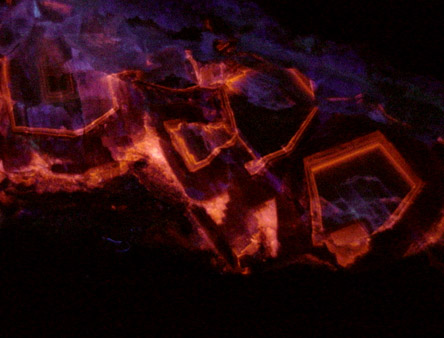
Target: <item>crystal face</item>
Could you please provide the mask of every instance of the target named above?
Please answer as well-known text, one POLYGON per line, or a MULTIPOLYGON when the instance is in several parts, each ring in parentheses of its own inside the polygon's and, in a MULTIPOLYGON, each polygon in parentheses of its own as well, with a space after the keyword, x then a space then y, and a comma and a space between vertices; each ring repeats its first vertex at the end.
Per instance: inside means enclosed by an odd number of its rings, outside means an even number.
POLYGON ((360 222, 369 233, 376 231, 395 210, 401 201, 401 197, 394 195, 376 176, 358 176, 358 175, 339 183, 336 187, 336 195, 334 200, 326 200, 321 191, 320 195, 322 207, 323 222, 326 228, 337 228, 344 224, 356 222, 360 222))
POLYGON ((305 159, 305 166, 309 187, 313 229, 313 241, 315 245, 325 244, 335 254, 340 265, 347 265, 353 263, 356 258, 369 250, 369 242, 373 234, 392 228, 407 210, 421 190, 423 183, 412 170, 399 153, 381 133, 377 132, 339 146, 311 156, 305 159))
POLYGON ((109 115, 113 113, 116 107, 113 97, 111 80, 106 73, 95 70, 73 43, 68 43, 66 38, 62 36, 50 39, 44 36, 48 34, 46 26, 37 24, 31 31, 28 36, 15 47, 14 51, 5 57, 2 62, 3 80, 7 89, 4 96, 9 105, 9 112, 14 130, 18 132, 65 136, 77 136, 85 133, 105 115, 109 115))

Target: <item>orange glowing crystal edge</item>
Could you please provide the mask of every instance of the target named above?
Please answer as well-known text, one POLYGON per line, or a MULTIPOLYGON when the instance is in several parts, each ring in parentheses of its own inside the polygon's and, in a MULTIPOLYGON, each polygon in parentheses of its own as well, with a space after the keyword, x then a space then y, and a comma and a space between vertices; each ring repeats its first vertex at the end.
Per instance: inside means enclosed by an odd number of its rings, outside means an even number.
MULTIPOLYGON (((208 90, 213 90, 217 91, 222 103, 223 111, 222 109, 223 116, 222 120, 209 126, 205 127, 201 126, 202 129, 206 129, 208 134, 220 132, 225 133, 225 140, 211 150, 210 154, 203 159, 196 159, 196 156, 192 154, 186 144, 186 140, 179 135, 181 128, 185 124, 180 120, 172 120, 164 122, 164 126, 170 135, 174 147, 178 153, 180 153, 189 171, 195 172, 209 165, 214 158, 224 149, 231 147, 238 142, 248 153, 252 159, 244 165, 250 175, 254 175, 265 172, 267 167, 276 161, 289 155, 296 147, 302 136, 318 112, 318 108, 314 107, 309 111, 305 119, 298 129, 288 142, 278 150, 260 157, 255 151, 246 141, 237 127, 235 114, 231 108, 229 98, 227 94, 229 90, 225 85, 218 88, 208 88, 208 90)), ((193 91, 198 87, 189 87, 187 91, 193 91)), ((171 93, 178 89, 170 89, 171 93)))
MULTIPOLYGON (((290 155, 317 112, 317 107, 310 108, 305 113, 303 122, 295 128, 295 132, 287 143, 279 150, 263 157, 252 156, 256 150, 248 145, 236 124, 236 114, 242 113, 231 108, 229 95, 231 90, 224 85, 209 87, 194 86, 183 89, 169 88, 144 81, 140 77, 140 73, 130 73, 126 72, 119 75, 123 78, 131 78, 132 85, 151 94, 160 93, 169 100, 179 94, 186 103, 188 97, 192 97, 203 91, 220 102, 220 115, 211 122, 207 123, 187 121, 183 118, 174 117, 173 119, 158 117, 157 128, 164 129, 169 136, 164 139, 169 146, 168 154, 172 150, 179 155, 182 161, 170 164, 177 177, 181 177, 181 185, 184 192, 187 205, 188 217, 197 228, 211 248, 224 262, 223 270, 244 273, 250 271, 248 265, 244 260, 257 260, 278 259, 280 245, 278 240, 279 222, 278 211, 282 206, 277 203, 277 199, 282 199, 283 192, 278 187, 270 196, 262 197, 254 206, 250 206, 251 200, 248 196, 234 196, 238 201, 237 205, 232 203, 233 190, 239 189, 238 185, 250 186, 254 190, 263 182, 281 179, 270 176, 266 167, 279 158, 290 155), (196 152, 192 145, 192 139, 187 135, 186 130, 194 130, 205 139, 207 147, 206 152, 196 152), (222 190, 208 197, 203 198, 190 195, 187 191, 204 190, 206 185, 210 186, 226 185, 222 190), (262 165, 261 171, 253 172, 249 171, 247 165, 252 158, 260 160, 262 165), (225 159, 228 152, 239 155, 245 160, 223 162, 219 156, 223 151, 225 159), (230 182, 222 182, 217 173, 223 170, 227 169, 230 176, 234 175, 230 182), (198 179, 198 183, 187 186, 188 177, 191 182, 194 177, 198 179), (228 204, 229 212, 230 216, 226 213, 228 204)), ((160 108, 155 104, 150 110, 153 115, 158 114, 160 108)), ((274 135, 264 135, 265 139, 274 135)))
MULTIPOLYGON (((423 188, 424 183, 414 172, 398 151, 384 136, 381 132, 377 131, 366 136, 358 138, 352 141, 307 157, 304 160, 306 177, 310 199, 310 210, 312 226, 312 241, 315 246, 326 245, 329 251, 333 253, 336 257, 338 264, 345 267, 354 263, 356 259, 369 251, 372 237, 379 233, 394 227, 407 211, 423 188), (407 193, 401 199, 397 207, 377 229, 370 230, 358 219, 343 226, 332 230, 325 227, 323 220, 321 195, 318 190, 317 178, 336 169, 340 170, 353 163, 358 163, 371 154, 378 154, 387 160, 392 169, 396 174, 408 187, 407 193)), ((379 163, 373 163, 376 167, 379 163)))
MULTIPOLYGON (((306 179, 310 201, 312 240, 314 246, 325 246, 335 256, 339 266, 348 267, 361 257, 370 251, 372 238, 383 231, 393 228, 404 215, 421 191, 424 183, 413 171, 400 154, 381 132, 376 132, 347 143, 304 158, 306 179), (409 189, 399 204, 386 220, 375 231, 370 231, 358 220, 332 230, 323 225, 322 202, 317 185, 317 178, 322 174, 359 161, 367 156, 377 153, 388 163, 390 168, 409 189)), ((162 123, 169 136, 170 146, 182 159, 188 174, 192 173, 198 175, 204 170, 211 170, 214 166, 214 161, 224 150, 237 145, 249 154, 253 160, 246 161, 242 165, 252 180, 269 175, 268 166, 278 160, 293 153, 299 140, 314 118, 317 112, 317 107, 312 107, 290 141, 279 150, 261 157, 256 155, 255 151, 244 139, 236 124, 236 116, 231 107, 229 95, 232 89, 225 83, 207 87, 198 85, 184 89, 169 88, 150 83, 143 83, 148 89, 163 91, 165 95, 176 93, 191 94, 195 91, 204 90, 215 93, 221 103, 221 119, 206 125, 199 122, 189 122, 179 119, 168 120, 162 123), (207 156, 202 159, 196 157, 187 144, 186 134, 181 132, 184 127, 198 128, 212 143, 207 156)), ((232 246, 237 240, 226 239, 230 236, 224 233, 224 209, 230 200, 228 193, 223 192, 211 199, 198 201, 187 195, 182 183, 174 179, 178 191, 182 191, 189 215, 190 220, 199 228, 209 245, 227 263, 225 270, 246 273, 250 271, 248 265, 243 265, 241 260, 248 256, 261 260, 279 258, 281 244, 278 234, 281 226, 278 211, 284 206, 276 204, 284 198, 285 192, 278 192, 257 204, 244 214, 246 219, 252 219, 257 231, 250 233, 249 244, 237 247, 232 246), (267 255, 261 256, 258 252, 265 249, 267 255)), ((17 126, 14 119, 13 104, 8 85, 10 80, 7 61, 4 57, 0 62, 1 69, 0 96, 8 111, 13 132, 19 133, 43 135, 54 137, 75 137, 87 133, 103 122, 118 109, 119 99, 114 92, 114 88, 122 85, 117 76, 107 75, 114 108, 83 128, 77 130, 55 129, 47 129, 17 126)), ((152 160, 160 163, 164 171, 176 171, 165 158, 165 150, 149 143, 159 138, 154 133, 147 135, 141 147, 152 160)), ((297 87, 302 87, 314 101, 313 86, 303 75, 291 70, 297 87)), ((308 253, 292 260, 330 266, 328 262, 308 253)), ((429 235, 430 239, 423 247, 435 242, 442 236, 444 220, 437 225, 438 230, 429 235)), ((102 170, 94 171, 95 181, 102 182, 112 171, 107 167, 102 170)), ((114 176, 131 170, 119 167, 114 176)), ((243 72, 242 76, 233 78, 240 80, 252 72, 243 72)), ((122 163, 131 162, 133 157, 125 158, 122 163)), ((118 118, 127 119, 127 114, 120 114, 118 118)), ((248 224, 239 226, 251 231, 248 224)), ((169 176, 178 178, 177 171, 169 176)), ((60 177, 52 172, 50 178, 60 177)))
MULTIPOLYGON (((190 92, 198 88, 204 88, 218 91, 223 105, 223 120, 213 127, 208 127, 209 132, 221 130, 229 137, 219 146, 215 147, 205 159, 197 160, 188 150, 184 141, 173 132, 180 129, 181 121, 169 121, 164 124, 170 134, 175 148, 183 157, 188 169, 192 172, 198 171, 209 164, 223 149, 233 146, 236 142, 240 142, 253 159, 244 165, 251 175, 257 174, 264 171, 269 165, 283 157, 287 156, 294 150, 303 134, 318 112, 318 107, 313 106, 298 129, 288 142, 279 149, 271 153, 261 156, 250 146, 242 136, 237 125, 235 115, 229 103, 228 92, 232 91, 231 84, 240 81, 248 75, 249 71, 243 70, 240 74, 227 79, 225 83, 214 86, 195 86, 184 89, 173 89, 152 84, 151 85, 168 91, 175 92, 179 91, 190 92)), ((113 75, 105 75, 105 86, 104 91, 108 92, 112 102, 112 108, 82 127, 72 130, 65 128, 47 128, 18 125, 14 111, 14 101, 12 97, 10 87, 11 81, 9 61, 7 57, 0 58, 1 88, 0 93, 5 103, 10 120, 12 131, 16 133, 74 138, 86 134, 99 125, 103 123, 119 109, 119 104, 114 91, 118 89, 120 81, 113 75)), ((50 93, 48 81, 44 67, 45 62, 41 61, 38 68, 41 85, 42 97, 50 104, 58 101, 62 102, 72 96, 78 97, 75 81, 70 78, 68 91, 60 93, 50 93)), ((293 83, 313 104, 315 99, 313 84, 307 77, 295 69, 285 70, 293 83)), ((41 59, 44 59, 45 54, 54 54, 53 50, 48 51, 44 48, 40 48, 41 59)))

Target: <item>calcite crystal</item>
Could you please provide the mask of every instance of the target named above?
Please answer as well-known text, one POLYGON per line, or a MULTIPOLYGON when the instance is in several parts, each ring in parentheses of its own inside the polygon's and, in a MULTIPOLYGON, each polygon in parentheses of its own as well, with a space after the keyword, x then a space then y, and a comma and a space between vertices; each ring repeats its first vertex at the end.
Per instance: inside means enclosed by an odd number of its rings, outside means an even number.
POLYGON ((347 265, 353 263, 356 256, 367 252, 369 248, 368 242, 373 234, 392 228, 405 213, 421 190, 423 183, 412 170, 399 153, 381 133, 377 132, 325 151, 308 157, 304 161, 309 188, 313 229, 312 237, 315 245, 326 244, 330 251, 336 254, 339 265, 347 265))

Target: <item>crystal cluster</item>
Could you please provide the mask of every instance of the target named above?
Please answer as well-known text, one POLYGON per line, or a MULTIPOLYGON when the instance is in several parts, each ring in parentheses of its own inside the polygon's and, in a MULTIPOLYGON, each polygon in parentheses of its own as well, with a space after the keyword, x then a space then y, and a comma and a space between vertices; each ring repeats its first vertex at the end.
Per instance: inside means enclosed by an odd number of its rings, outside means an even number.
POLYGON ((90 5, 66 0, 21 0, 1 7, 0 80, 0 174, 1 181, 0 202, 3 208, 16 208, 23 214, 27 204, 21 201, 21 190, 44 194, 90 192, 105 188, 120 178, 136 179, 149 193, 180 210, 190 224, 168 228, 150 227, 150 215, 146 214, 146 241, 164 243, 168 237, 177 246, 208 252, 221 269, 240 272, 281 266, 298 262, 334 267, 364 264, 382 250, 393 257, 415 254, 440 241, 444 226, 441 213, 444 198, 441 192, 443 160, 431 150, 435 143, 426 135, 409 133, 404 124, 384 109, 385 96, 367 76, 367 66, 352 51, 330 45, 316 55, 300 51, 293 45, 283 44, 285 34, 253 4, 214 0, 208 5, 187 1, 146 2, 98 1, 90 5), (423 221, 422 212, 429 209, 428 219, 423 221), (274 32, 263 28, 268 25, 276 28, 274 32))

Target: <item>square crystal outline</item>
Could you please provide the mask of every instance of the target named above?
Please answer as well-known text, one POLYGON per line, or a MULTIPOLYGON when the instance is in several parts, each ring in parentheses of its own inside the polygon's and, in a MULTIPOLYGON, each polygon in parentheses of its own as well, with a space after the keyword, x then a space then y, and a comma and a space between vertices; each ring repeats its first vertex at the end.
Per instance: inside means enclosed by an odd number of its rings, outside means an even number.
POLYGON ((20 126, 16 124, 13 108, 13 102, 9 88, 10 81, 9 68, 9 62, 6 56, 0 59, 0 86, 3 86, 2 96, 6 103, 12 130, 14 133, 60 137, 74 138, 86 134, 105 121, 119 109, 118 103, 113 91, 113 88, 110 82, 109 76, 107 81, 113 103, 113 108, 106 112, 101 116, 87 125, 81 128, 73 130, 65 129, 45 128, 20 126))
POLYGON ((329 237, 329 233, 324 229, 322 219, 322 209, 319 195, 316 183, 315 173, 327 168, 332 168, 341 163, 352 161, 373 151, 378 150, 385 156, 393 167, 410 187, 410 190, 402 200, 400 204, 380 228, 370 234, 369 236, 384 231, 393 227, 405 213, 418 195, 425 183, 416 175, 408 164, 397 150, 385 137, 380 131, 375 132, 346 143, 315 154, 304 158, 304 164, 310 200, 310 212, 312 224, 312 241, 315 246, 321 246, 329 237))
POLYGON ((68 100, 77 99, 78 95, 76 89, 74 85, 73 75, 70 73, 63 73, 69 76, 68 87, 65 91, 51 91, 48 79, 48 76, 55 75, 53 71, 50 71, 51 67, 41 60, 38 67, 41 80, 41 92, 43 97, 46 102, 50 104, 54 103, 63 102, 64 100, 68 100))
POLYGON ((209 165, 218 155, 223 149, 233 146, 238 141, 238 135, 232 111, 229 104, 229 100, 226 91, 223 86, 215 88, 210 88, 195 86, 183 89, 176 89, 150 84, 154 88, 159 88, 163 90, 188 93, 197 90, 210 90, 215 92, 221 100, 222 121, 217 122, 214 124, 218 127, 224 127, 231 136, 225 143, 211 150, 210 154, 202 160, 196 160, 193 154, 188 149, 184 140, 177 136, 174 132, 177 127, 183 121, 179 119, 164 121, 164 126, 170 136, 173 146, 181 156, 187 168, 191 172, 195 172, 209 165))

